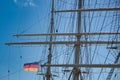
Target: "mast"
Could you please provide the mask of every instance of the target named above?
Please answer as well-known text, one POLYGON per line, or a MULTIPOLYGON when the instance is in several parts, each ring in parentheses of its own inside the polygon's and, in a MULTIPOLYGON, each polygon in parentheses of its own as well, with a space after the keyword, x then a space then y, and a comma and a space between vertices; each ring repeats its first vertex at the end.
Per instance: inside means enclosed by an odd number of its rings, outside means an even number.
MULTIPOLYGON (((50 27, 50 31, 51 35, 53 33, 54 21, 54 0, 52 0, 51 11, 51 18, 50 27)), ((52 44, 49 44, 49 48, 48 61, 48 62, 46 63, 51 64, 52 54, 52 44)), ((46 80, 50 80, 51 78, 51 67, 49 66, 47 67, 46 80)), ((50 37, 50 42, 52 42, 52 35, 50 37)))
MULTIPOLYGON (((79 62, 81 53, 80 50, 80 44, 75 44, 75 51, 74 60, 74 64, 78 64, 82 62, 79 62)), ((73 72, 73 80, 79 80, 79 74, 80 76, 80 80, 82 80, 82 77, 81 72, 78 67, 74 67, 73 72)), ((81 12, 77 12, 77 33, 81 33, 81 12)), ((78 9, 81 9, 82 7, 82 0, 78 0, 78 9)), ((80 42, 80 37, 82 36, 76 36, 77 38, 77 42, 80 42)))

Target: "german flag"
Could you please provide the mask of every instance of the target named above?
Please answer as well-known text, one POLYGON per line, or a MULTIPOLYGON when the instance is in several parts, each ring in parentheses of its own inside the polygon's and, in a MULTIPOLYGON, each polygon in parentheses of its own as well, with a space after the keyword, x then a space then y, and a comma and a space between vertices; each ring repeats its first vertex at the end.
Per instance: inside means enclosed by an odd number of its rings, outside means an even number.
POLYGON ((35 63, 28 63, 24 64, 24 68, 23 66, 24 70, 25 71, 29 71, 38 72, 38 62, 33 62, 35 63))

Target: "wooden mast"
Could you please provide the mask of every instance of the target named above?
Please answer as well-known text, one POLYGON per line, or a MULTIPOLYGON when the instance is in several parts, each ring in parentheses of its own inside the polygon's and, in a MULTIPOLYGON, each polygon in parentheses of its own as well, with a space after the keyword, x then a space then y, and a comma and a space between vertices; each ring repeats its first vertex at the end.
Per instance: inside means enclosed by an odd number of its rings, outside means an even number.
MULTIPOLYGON (((51 16, 50 29, 50 34, 54 33, 53 32, 54 22, 54 0, 52 0, 51 11, 51 16)), ((48 61, 48 62, 46 63, 51 64, 52 56, 52 44, 49 44, 49 48, 48 61)), ((47 69, 46 76, 46 80, 51 80, 51 74, 52 76, 51 71, 51 66, 48 66, 47 69)), ((50 42, 52 42, 52 34, 50 37, 50 42)))
MULTIPOLYGON (((81 54, 80 47, 81 44, 75 44, 75 48, 74 61, 75 66, 76 65, 81 64, 80 58, 81 54)), ((79 80, 79 74, 80 76, 80 80, 82 80, 82 76, 81 71, 79 68, 80 67, 73 67, 73 80, 79 80)), ((77 12, 77 33, 81 33, 81 12, 77 12)), ((81 9, 82 7, 82 0, 78 0, 78 9, 81 9)), ((80 42, 80 37, 82 36, 76 36, 77 38, 77 42, 80 42)))

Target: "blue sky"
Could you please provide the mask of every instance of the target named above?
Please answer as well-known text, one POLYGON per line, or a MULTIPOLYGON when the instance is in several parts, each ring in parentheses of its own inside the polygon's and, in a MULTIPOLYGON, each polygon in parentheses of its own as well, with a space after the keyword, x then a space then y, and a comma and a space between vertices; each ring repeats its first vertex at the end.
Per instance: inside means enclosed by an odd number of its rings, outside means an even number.
POLYGON ((30 72, 24 72, 22 69, 24 63, 38 61, 40 56, 40 54, 41 52, 39 47, 35 47, 33 50, 33 47, 11 46, 6 46, 5 43, 7 42, 16 41, 20 40, 12 36, 12 34, 19 33, 38 33, 43 32, 43 33, 47 30, 43 27, 45 26, 49 26, 44 23, 46 23, 45 21, 49 16, 47 11, 49 10, 49 4, 48 6, 49 1, 45 0, 0 0, 0 36, 1 37, 0 44, 0 80, 35 80, 39 77, 36 77, 36 73, 30 72), (8 75, 8 70, 10 71, 8 75))
MULTIPOLYGON (((6 42, 23 41, 39 40, 41 39, 37 37, 33 38, 29 37, 25 38, 17 38, 12 36, 12 34, 21 33, 47 33, 50 25, 50 1, 52 0, 0 0, 0 38, 1 36, 0 43, 0 80, 38 80, 38 76, 33 72, 24 72, 22 68, 25 62, 26 63, 37 61, 39 61, 41 57, 42 54, 42 56, 47 55, 44 53, 48 53, 48 50, 44 52, 42 52, 43 50, 43 46, 9 46, 5 45, 6 42), (9 73, 8 75, 8 71, 10 71, 9 73)), ((58 20, 59 22, 55 24, 61 33, 62 32, 74 31, 74 30, 70 30, 71 27, 71 29, 74 27, 69 25, 73 24, 72 23, 72 19, 70 23, 69 22, 68 17, 70 17, 70 15, 58 14, 60 15, 55 15, 59 20, 62 16, 63 20, 62 21, 58 20), (60 21, 61 25, 58 25, 60 21), (64 22, 66 19, 66 23, 64 22)), ((55 54, 54 58, 63 58, 64 55, 66 55, 66 51, 69 50, 70 50, 69 53, 71 53, 70 51, 74 51, 74 49, 68 48, 65 47, 69 45, 64 45, 63 47, 57 48, 60 46, 55 47, 56 51, 56 52, 53 53, 55 54), (63 50, 58 54, 55 53, 59 53, 59 49, 63 50), (58 56, 62 54, 65 54, 62 56, 58 56)), ((101 24, 104 18, 105 17, 100 18, 95 18, 92 22, 91 32, 96 30, 93 30, 95 26, 97 26, 96 29, 97 31, 97 28, 101 28, 101 24), (95 25, 95 21, 96 19, 96 23, 95 25)), ((110 14, 106 16, 112 16, 112 17, 108 17, 105 21, 105 24, 109 24, 109 27, 112 20, 109 20, 113 18, 113 14, 113 13, 110 14)), ((103 54, 104 53, 99 52, 99 55, 101 54, 103 55, 98 57, 100 58, 94 60, 102 61, 102 62, 104 61, 100 60, 101 58, 105 59, 106 55, 103 54)), ((93 14, 97 17, 101 16, 99 15, 105 16, 105 15, 104 11, 103 13, 95 13, 93 14)), ((103 31, 108 31, 106 25, 104 25, 103 31)), ((105 48, 106 51, 106 47, 104 47, 100 49, 99 49, 99 47, 96 49, 103 50, 101 49, 105 48)), ((90 0, 93 5, 96 2, 92 3, 94 1, 90 0)), ((66 7, 64 6, 61 7, 60 4, 58 5, 62 8, 66 7)), ((67 3, 71 6, 73 4, 67 3)), ((101 0, 97 0, 99 3, 99 1, 102 2, 101 0)), ((98 53, 97 51, 99 50, 95 50, 97 54, 98 53)), ((110 59, 113 61, 114 61, 112 58, 110 59)), ((103 5, 106 6, 106 3, 103 5)), ((106 0, 106 2, 108 1, 110 0, 106 0)), ((89 15, 85 15, 88 16, 89 18, 89 15)), ((90 26, 88 25, 87 25, 88 27, 90 26)), ((108 51, 107 49, 106 53, 108 51)), ((60 2, 63 3, 65 2, 60 2)), ((46 58, 45 61, 47 60, 46 58)), ((59 59, 58 62, 60 61, 59 59)), ((62 1, 64 0, 60 0, 62 1)))

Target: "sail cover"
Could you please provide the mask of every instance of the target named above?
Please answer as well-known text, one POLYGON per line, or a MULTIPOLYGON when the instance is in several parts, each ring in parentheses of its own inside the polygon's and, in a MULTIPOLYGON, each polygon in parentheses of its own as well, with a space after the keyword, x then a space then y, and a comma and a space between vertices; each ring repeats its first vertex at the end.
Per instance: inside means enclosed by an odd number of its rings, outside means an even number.
POLYGON ((37 72, 38 70, 38 63, 36 62, 34 63, 28 63, 24 64, 23 69, 24 67, 24 71, 30 71, 37 72))

